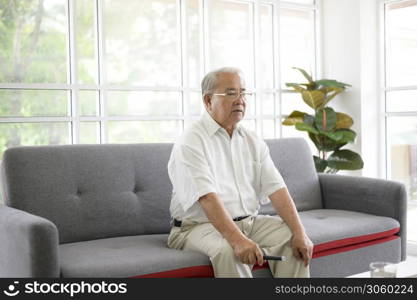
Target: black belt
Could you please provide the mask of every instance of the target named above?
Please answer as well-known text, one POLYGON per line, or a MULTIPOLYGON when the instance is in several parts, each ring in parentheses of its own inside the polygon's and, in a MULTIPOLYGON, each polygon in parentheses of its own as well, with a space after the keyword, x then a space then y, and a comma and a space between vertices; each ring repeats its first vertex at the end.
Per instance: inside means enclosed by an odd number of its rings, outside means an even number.
POLYGON ((239 221, 244 219, 250 216, 251 215, 245 215, 247 216, 242 216, 234 218, 233 221, 239 221))
MULTIPOLYGON (((181 227, 182 223, 182 221, 175 219, 173 221, 173 225, 176 227, 181 227)), ((233 221, 239 221, 244 219, 250 216, 248 215, 244 216, 242 216, 234 218, 233 217, 233 221)))

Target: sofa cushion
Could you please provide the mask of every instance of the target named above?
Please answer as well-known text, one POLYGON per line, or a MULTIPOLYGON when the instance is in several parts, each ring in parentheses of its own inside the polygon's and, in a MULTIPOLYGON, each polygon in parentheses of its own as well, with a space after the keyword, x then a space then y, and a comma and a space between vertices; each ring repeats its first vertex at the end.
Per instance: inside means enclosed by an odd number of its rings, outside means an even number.
MULTIPOLYGON (((209 259, 204 255, 195 252, 170 249, 166 246, 167 234, 120 237, 65 244, 60 245, 60 252, 61 276, 66 277, 209 277, 214 275, 209 259)), ((347 211, 324 209, 316 210, 301 212, 300 216, 308 234, 315 245, 313 257, 318 257, 339 252, 347 251, 363 246, 371 245, 376 241, 386 242, 399 230, 399 223, 394 219, 347 211)), ((268 274, 266 264, 262 267, 255 267, 255 272, 268 274)))
POLYGON ((399 232, 400 228, 399 222, 392 218, 372 215, 364 213, 343 210, 327 209, 313 210, 300 212, 300 217, 308 235, 314 244, 314 257, 318 257, 335 253, 352 250, 352 245, 355 248, 372 244, 379 241, 388 241, 399 236, 394 235, 399 232))
POLYGON ((158 234, 154 235, 147 235, 120 237, 65 244, 59 246, 60 253, 61 277, 136 277, 147 274, 163 272, 174 272, 179 270, 188 277, 198 277, 203 271, 204 275, 210 266, 209 258, 197 252, 183 251, 168 248, 166 244, 168 236, 167 234, 158 234))
MULTIPOLYGON (((120 237, 65 244, 59 245, 60 259, 61 277, 124 277, 147 278, 188 277, 213 277, 214 273, 209 259, 205 255, 192 251, 182 251, 168 248, 166 245, 168 234, 158 234, 156 235, 149 235, 120 237)), ((267 264, 263 266, 255 266, 253 271, 255 277, 271 277, 267 264)))
MULTIPOLYGON (((283 139, 279 139, 265 140, 269 148, 271 157, 275 165, 280 172, 294 201, 298 211, 300 211, 323 208, 321 194, 321 190, 317 173, 314 164, 310 148, 303 138, 287 138, 283 139)), ((276 214, 271 204, 268 204, 261 207, 261 213, 266 214, 276 214)))

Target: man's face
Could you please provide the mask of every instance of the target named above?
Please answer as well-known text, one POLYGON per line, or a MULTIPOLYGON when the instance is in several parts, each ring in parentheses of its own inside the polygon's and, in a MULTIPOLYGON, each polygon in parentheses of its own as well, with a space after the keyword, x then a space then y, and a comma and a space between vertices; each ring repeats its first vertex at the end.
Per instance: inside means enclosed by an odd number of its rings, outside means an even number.
MULTIPOLYGON (((246 106, 246 102, 244 98, 240 96, 238 97, 211 95, 205 95, 204 102, 207 110, 214 119, 223 127, 232 127, 244 118, 246 106)), ((217 84, 216 88, 213 92, 214 94, 233 93, 238 94, 243 91, 245 91, 245 84, 238 74, 231 73, 221 73, 217 75, 217 84)))

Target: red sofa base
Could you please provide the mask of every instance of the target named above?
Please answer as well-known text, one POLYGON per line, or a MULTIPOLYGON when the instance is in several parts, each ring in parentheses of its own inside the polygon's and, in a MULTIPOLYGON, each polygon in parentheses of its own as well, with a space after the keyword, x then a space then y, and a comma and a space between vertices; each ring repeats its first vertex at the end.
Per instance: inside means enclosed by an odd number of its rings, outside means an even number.
MULTIPOLYGON (((395 234, 399 232, 400 228, 396 228, 391 230, 383 232, 338 240, 319 244, 314 246, 313 259, 321 257, 340 253, 387 242, 400 238, 395 234)), ((183 268, 148 274, 135 276, 130 278, 175 278, 179 277, 183 278, 186 277, 190 278, 207 277, 214 277, 214 272, 211 265, 203 265, 197 266, 183 268)), ((268 264, 266 261, 263 266, 254 266, 253 270, 268 268, 268 264)))

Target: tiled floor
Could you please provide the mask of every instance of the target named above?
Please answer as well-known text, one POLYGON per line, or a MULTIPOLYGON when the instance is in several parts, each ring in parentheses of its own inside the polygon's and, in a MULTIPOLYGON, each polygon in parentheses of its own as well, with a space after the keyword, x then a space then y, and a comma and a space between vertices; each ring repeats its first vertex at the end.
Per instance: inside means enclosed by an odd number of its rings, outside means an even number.
MULTIPOLYGON (((405 262, 404 261, 400 267, 401 269, 402 267, 402 272, 407 275, 404 276, 404 277, 413 275, 417 275, 417 256, 413 256, 409 255, 407 258, 405 262)), ((397 277, 403 277, 401 275, 397 277)))
MULTIPOLYGON (((397 277, 401 278, 408 277, 415 275, 417 275, 417 256, 413 256, 409 255, 405 261, 398 264, 397 267, 397 277)), ((370 273, 369 272, 366 272, 358 274, 349 277, 361 278, 365 278, 370 277, 370 273)))

